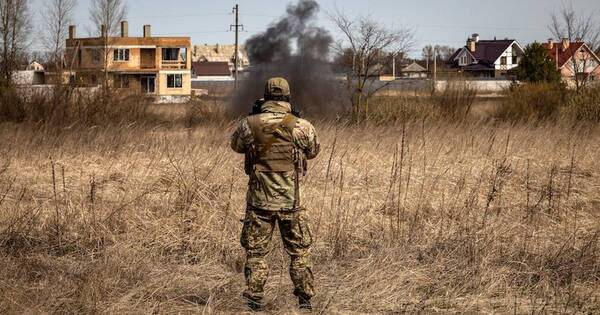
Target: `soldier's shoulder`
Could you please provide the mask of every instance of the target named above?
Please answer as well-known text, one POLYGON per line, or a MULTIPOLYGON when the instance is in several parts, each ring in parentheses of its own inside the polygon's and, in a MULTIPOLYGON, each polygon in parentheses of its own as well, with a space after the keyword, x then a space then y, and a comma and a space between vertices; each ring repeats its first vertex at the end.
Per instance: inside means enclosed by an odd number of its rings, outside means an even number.
POLYGON ((307 133, 311 133, 314 132, 314 127, 312 123, 307 120, 302 118, 298 118, 297 123, 297 128, 307 133))
POLYGON ((311 122, 306 119, 302 118, 297 118, 298 126, 313 126, 311 122))

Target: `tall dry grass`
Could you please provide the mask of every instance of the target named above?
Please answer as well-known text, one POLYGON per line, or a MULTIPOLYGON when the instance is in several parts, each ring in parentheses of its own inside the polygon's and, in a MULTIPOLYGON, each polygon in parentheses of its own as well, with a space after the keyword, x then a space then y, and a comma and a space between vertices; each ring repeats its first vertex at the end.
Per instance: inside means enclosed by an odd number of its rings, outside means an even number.
MULTIPOLYGON (((316 122, 324 151, 311 163, 302 198, 311 214, 315 241, 313 253, 318 294, 313 304, 319 313, 558 313, 595 313, 600 311, 600 249, 599 245, 600 167, 600 130, 596 127, 574 127, 551 123, 529 124, 450 122, 424 115, 408 116, 400 111, 397 119, 382 123, 353 124, 327 120, 316 122)), ((126 123, 50 133, 35 132, 26 124, 0 123, 0 313, 237 313, 245 311, 240 295, 244 284, 242 270, 244 255, 239 243, 246 183, 241 156, 230 151, 227 141, 236 121, 221 119, 197 122, 192 109, 184 111, 181 125, 158 124, 152 127, 126 123)), ((270 259, 271 273, 267 287, 268 313, 294 313, 296 307, 287 273, 287 257, 276 236, 270 259)))

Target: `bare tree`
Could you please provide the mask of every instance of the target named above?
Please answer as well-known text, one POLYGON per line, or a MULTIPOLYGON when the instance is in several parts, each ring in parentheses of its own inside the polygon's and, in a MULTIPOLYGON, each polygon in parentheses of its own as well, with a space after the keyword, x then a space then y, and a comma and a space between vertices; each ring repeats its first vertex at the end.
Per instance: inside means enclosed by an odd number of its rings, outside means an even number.
POLYGON ((17 69, 20 57, 24 55, 29 42, 28 41, 31 28, 31 19, 29 7, 29 2, 26 0, 0 0, 0 80, 0 84, 8 86, 12 85, 12 74, 17 69))
POLYGON ((430 45, 426 45, 422 50, 422 59, 426 61, 427 67, 429 70, 429 64, 433 61, 434 57, 434 51, 437 55, 436 59, 439 66, 440 65, 447 61, 456 50, 456 49, 446 45, 436 45, 434 46, 430 45))
POLYGON ((102 74, 104 91, 108 88, 108 66, 111 50, 110 37, 116 36, 119 31, 119 23, 125 19, 127 14, 127 7, 124 0, 92 0, 89 14, 96 31, 102 39, 102 51, 103 69, 102 74))
POLYGON ((119 23, 127 17, 127 7, 124 0, 92 0, 90 6, 90 18, 97 33, 101 36, 116 36, 119 31, 119 23), (105 27, 105 34, 102 33, 103 27, 105 27))
POLYGON ((65 48, 65 43, 68 36, 68 27, 73 21, 72 17, 78 0, 46 0, 45 5, 45 10, 43 16, 43 39, 45 47, 50 53, 50 60, 54 65, 58 73, 63 67, 63 59, 65 48))
POLYGON ((569 42, 567 49, 570 56, 573 56, 569 61, 570 70, 572 71, 575 84, 578 91, 585 87, 589 81, 589 75, 586 74, 590 68, 597 66, 591 54, 577 45, 572 45, 573 42, 582 42, 586 44, 592 52, 599 48, 600 40, 600 26, 596 19, 597 15, 595 11, 588 15, 578 14, 572 6, 566 7, 565 5, 558 14, 552 14, 551 23, 548 27, 552 34, 557 38, 559 42, 564 39, 569 42))
POLYGON ((333 22, 343 35, 343 39, 338 41, 334 47, 339 55, 344 55, 352 58, 340 58, 346 61, 346 68, 348 76, 347 81, 354 113, 358 120, 363 116, 368 118, 368 101, 376 92, 387 86, 391 82, 381 82, 372 77, 381 69, 381 63, 391 54, 403 54, 410 50, 414 44, 414 32, 410 29, 405 28, 397 29, 389 29, 379 24, 369 17, 361 16, 357 18, 350 18, 339 11, 330 17, 333 22))

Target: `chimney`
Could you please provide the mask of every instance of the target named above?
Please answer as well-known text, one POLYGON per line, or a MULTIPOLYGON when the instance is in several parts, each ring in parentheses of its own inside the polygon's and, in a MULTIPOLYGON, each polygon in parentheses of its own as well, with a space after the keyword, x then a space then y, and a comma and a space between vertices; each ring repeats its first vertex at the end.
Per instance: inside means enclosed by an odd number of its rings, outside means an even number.
POLYGON ((471 53, 475 52, 476 46, 476 42, 471 38, 470 37, 467 41, 467 47, 471 53))
POLYGON ((76 26, 74 25, 70 25, 69 28, 69 39, 73 39, 76 38, 77 34, 76 36, 76 26))
POLYGON ((101 25, 101 36, 102 38, 107 37, 107 30, 106 25, 101 25))
POLYGON ((121 21, 121 37, 128 37, 128 22, 126 21, 121 21))
POLYGON ((562 47, 563 51, 564 51, 569 48, 570 44, 570 40, 567 38, 563 38, 562 41, 562 47))
POLYGON ((548 49, 552 50, 554 46, 554 43, 552 38, 549 38, 547 42, 548 48, 548 49))
POLYGON ((472 39, 475 43, 479 42, 479 34, 475 33, 476 34, 472 34, 472 39))
POLYGON ((151 25, 144 25, 143 28, 143 37, 151 37, 151 25))

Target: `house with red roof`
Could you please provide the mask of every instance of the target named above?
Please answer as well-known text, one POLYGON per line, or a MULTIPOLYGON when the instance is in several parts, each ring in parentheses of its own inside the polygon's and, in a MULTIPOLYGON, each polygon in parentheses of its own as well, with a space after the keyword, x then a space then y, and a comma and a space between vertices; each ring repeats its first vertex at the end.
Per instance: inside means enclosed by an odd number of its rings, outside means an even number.
POLYGON ((576 75, 579 80, 589 80, 591 81, 600 80, 600 59, 590 48, 586 43, 580 40, 573 42, 566 38, 559 42, 554 42, 550 39, 542 45, 548 50, 549 57, 556 63, 557 67, 560 71, 563 78, 567 83, 576 81, 576 75))
POLYGON ((524 51, 521 45, 515 39, 491 40, 480 40, 478 33, 473 35, 467 41, 465 46, 457 50, 446 62, 447 66, 460 72, 476 77, 491 78, 510 78, 514 70, 518 65, 520 58, 522 58, 524 51))

